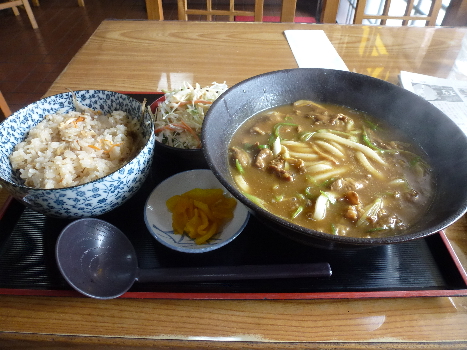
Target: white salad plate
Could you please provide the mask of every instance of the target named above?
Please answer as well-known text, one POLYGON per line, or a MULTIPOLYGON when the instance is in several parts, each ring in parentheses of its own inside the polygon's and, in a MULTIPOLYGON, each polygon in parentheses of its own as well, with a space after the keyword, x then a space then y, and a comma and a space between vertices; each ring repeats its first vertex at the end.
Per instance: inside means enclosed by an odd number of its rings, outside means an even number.
POLYGON ((168 209, 165 202, 174 195, 180 195, 195 188, 208 189, 220 188, 224 190, 224 194, 229 195, 228 191, 224 188, 211 171, 206 169, 197 169, 178 173, 168 178, 159 184, 152 192, 147 201, 145 206, 144 217, 147 228, 157 241, 165 246, 180 252, 191 253, 202 253, 214 250, 226 245, 235 239, 244 229, 249 219, 249 212, 246 206, 238 201, 234 213, 233 219, 226 224, 221 231, 215 235, 204 244, 199 245, 187 235, 175 234, 172 227, 172 214, 168 209))

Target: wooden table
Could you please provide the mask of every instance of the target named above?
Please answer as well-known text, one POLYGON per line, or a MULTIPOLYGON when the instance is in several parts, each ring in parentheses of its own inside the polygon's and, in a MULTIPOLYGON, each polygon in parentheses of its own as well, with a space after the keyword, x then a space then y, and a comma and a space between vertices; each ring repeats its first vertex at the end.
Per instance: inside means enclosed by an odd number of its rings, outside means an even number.
MULTIPOLYGON (((192 348, 228 349, 233 348, 264 349, 313 349, 422 348, 467 348, 467 297, 447 297, 344 300, 185 300, 121 299, 102 301, 86 298, 22 296, 2 295, 0 299, 0 349, 36 348, 53 349, 68 347, 88 349, 155 348, 171 349, 192 348)), ((179 86, 182 81, 199 82, 202 86, 225 80, 229 86, 251 76, 273 70, 298 67, 282 32, 286 29, 323 29, 350 69, 395 83, 400 69, 446 78, 459 50, 459 44, 467 28, 428 28, 248 23, 250 24, 136 21, 104 21, 47 92, 48 96, 72 89, 105 89, 121 91, 156 91, 179 86)), ((467 221, 463 218, 445 230, 463 265, 467 267, 467 221)))

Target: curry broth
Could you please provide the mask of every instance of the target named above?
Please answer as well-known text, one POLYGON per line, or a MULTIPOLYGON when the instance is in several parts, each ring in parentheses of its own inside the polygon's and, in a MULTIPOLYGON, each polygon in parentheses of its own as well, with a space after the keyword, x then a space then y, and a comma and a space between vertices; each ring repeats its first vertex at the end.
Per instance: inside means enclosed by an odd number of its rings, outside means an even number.
POLYGON ((426 210, 432 199, 434 185, 430 167, 423 158, 423 152, 405 139, 395 130, 363 113, 346 107, 327 104, 316 104, 310 101, 298 101, 293 104, 279 107, 262 112, 247 120, 235 133, 229 146, 231 172, 240 190, 265 209, 293 223, 326 233, 358 237, 376 237, 395 234, 415 223, 426 210))

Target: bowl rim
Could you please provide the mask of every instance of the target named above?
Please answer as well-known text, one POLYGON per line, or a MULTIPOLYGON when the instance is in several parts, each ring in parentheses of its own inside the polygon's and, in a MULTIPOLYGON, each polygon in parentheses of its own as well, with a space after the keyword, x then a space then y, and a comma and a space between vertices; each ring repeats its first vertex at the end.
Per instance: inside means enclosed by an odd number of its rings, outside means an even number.
MULTIPOLYGON (((70 189, 74 189, 92 184, 95 184, 101 182, 118 172, 124 167, 135 162, 138 157, 146 148, 151 146, 154 147, 155 139, 155 133, 152 132, 144 145, 131 160, 112 172, 104 176, 87 182, 82 184, 59 188, 50 188, 50 189, 25 186, 24 184, 20 184, 4 179, 0 174, 0 182, 3 182, 13 187, 29 191, 61 191, 70 189)), ((67 94, 70 94, 78 92, 89 92, 93 91, 100 92, 109 92, 117 95, 124 96, 133 101, 141 103, 133 97, 127 94, 110 90, 96 89, 85 90, 75 90, 67 92, 59 93, 42 98, 23 107, 11 115, 0 123, 0 127, 5 122, 11 118, 16 114, 33 105, 42 101, 55 97, 67 94)), ((154 122, 151 117, 147 119, 150 121, 150 129, 154 130, 154 122)), ((25 134, 26 138, 29 131, 25 134)), ((146 110, 145 113, 149 113, 146 110)))
MULTIPOLYGON (((371 238, 357 237, 333 235, 301 226, 284 219, 277 215, 273 214, 254 203, 245 196, 231 183, 224 178, 214 163, 208 148, 204 146, 203 149, 204 154, 209 167, 224 187, 236 198, 246 206, 255 214, 259 214, 260 218, 265 217, 270 221, 283 227, 294 231, 304 237, 312 237, 322 242, 339 245, 357 247, 372 246, 392 244, 406 242, 415 239, 422 238, 443 230, 457 220, 461 216, 467 212, 467 206, 462 207, 453 213, 440 224, 433 226, 429 229, 426 229, 405 234, 371 238)), ((232 86, 214 101, 207 113, 204 125, 206 125, 213 116, 214 111, 217 104, 222 104, 225 97, 231 90, 240 88, 251 81, 256 79, 278 74, 285 74, 294 71, 320 71, 325 73, 336 73, 351 76, 358 76, 369 81, 373 81, 391 89, 401 89, 406 93, 412 95, 422 103, 435 107, 421 97, 414 93, 401 87, 381 79, 376 78, 359 73, 353 72, 322 68, 292 68, 272 71, 256 75, 246 79, 232 86)), ((208 138, 206 128, 203 127, 202 134, 202 138, 203 146, 208 138)), ((445 118, 450 119, 447 115, 439 111, 445 118)))

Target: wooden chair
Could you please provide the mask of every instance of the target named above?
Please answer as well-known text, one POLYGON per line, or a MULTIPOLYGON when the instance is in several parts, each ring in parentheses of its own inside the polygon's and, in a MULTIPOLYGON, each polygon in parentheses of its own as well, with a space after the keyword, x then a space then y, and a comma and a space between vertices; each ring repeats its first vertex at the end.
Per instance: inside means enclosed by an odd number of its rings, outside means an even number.
MULTIPOLYGON (((227 16, 229 21, 235 21, 236 16, 248 17, 252 16, 255 22, 263 22, 263 14, 264 0, 255 0, 254 6, 254 10, 250 11, 238 10, 235 9, 235 0, 229 0, 228 9, 223 10, 213 9, 212 6, 212 0, 206 0, 206 9, 188 8, 188 0, 177 0, 178 8, 178 20, 188 20, 188 15, 197 15, 206 16, 206 21, 212 21, 212 16, 227 16)), ((294 22, 296 7, 296 0, 283 0, 282 3, 280 21, 283 22, 294 22)))
POLYGON ((146 8, 149 21, 150 20, 164 20, 163 9, 162 4, 162 0, 146 0, 146 8))
POLYGON ((0 90, 0 109, 2 112, 5 118, 9 117, 11 115, 11 111, 3 95, 0 90))
POLYGON ((321 0, 320 9, 320 22, 323 23, 336 23, 336 19, 340 1, 338 0, 321 0))
POLYGON ((17 0, 13 1, 8 1, 4 3, 0 3, 0 10, 4 9, 11 8, 16 16, 18 16, 19 12, 17 8, 19 6, 24 6, 24 8, 26 12, 31 24, 34 29, 37 29, 38 27, 37 23, 29 3, 28 0, 17 0))
POLYGON ((387 22, 387 20, 401 20, 402 25, 405 26, 409 24, 409 21, 425 21, 425 26, 432 26, 436 25, 436 20, 442 5, 442 0, 432 0, 429 12, 426 16, 422 15, 412 15, 412 11, 414 10, 414 4, 415 0, 408 0, 404 12, 399 15, 390 15, 391 0, 387 0, 383 1, 384 5, 382 14, 369 14, 365 12, 367 6, 368 0, 358 0, 355 11, 354 24, 362 24, 363 20, 373 19, 380 20, 379 24, 384 26, 387 22))

